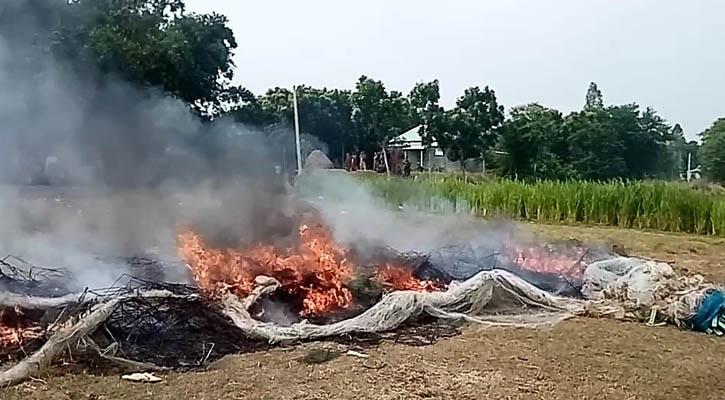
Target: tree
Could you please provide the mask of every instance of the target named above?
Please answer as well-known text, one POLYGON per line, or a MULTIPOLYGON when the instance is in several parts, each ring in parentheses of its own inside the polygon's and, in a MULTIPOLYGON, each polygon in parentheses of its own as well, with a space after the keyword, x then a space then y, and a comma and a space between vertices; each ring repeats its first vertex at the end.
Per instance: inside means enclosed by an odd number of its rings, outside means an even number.
POLYGON ((345 152, 354 146, 355 134, 355 128, 351 119, 352 107, 349 91, 337 90, 317 89, 301 85, 298 89, 298 101, 301 130, 316 137, 327 145, 329 154, 332 159, 342 164, 345 152))
POLYGON ((668 145, 669 150, 674 158, 673 162, 676 167, 676 177, 683 176, 687 173, 688 161, 691 157, 691 167, 694 168, 699 164, 698 154, 700 145, 695 141, 687 141, 682 128, 679 124, 675 124, 670 135, 672 137, 671 141, 668 145))
POLYGON ((572 113, 565 119, 564 134, 570 139, 572 165, 584 179, 613 179, 617 178, 638 179, 671 176, 673 161, 667 145, 672 139, 670 126, 650 108, 641 113, 637 104, 628 104, 572 113))
MULTIPOLYGON (((350 91, 338 90, 318 89, 307 86, 298 86, 297 90, 301 132, 315 137, 326 144, 328 153, 332 159, 339 162, 343 160, 345 151, 355 145, 356 133, 351 117, 352 113, 351 95, 350 91)), ((285 126, 292 126, 294 122, 293 103, 293 94, 289 89, 281 88, 275 88, 267 92, 264 96, 248 98, 243 104, 230 111, 229 115, 238 122, 261 128, 267 128, 276 124, 281 124, 285 126)))
POLYGON ((611 124, 608 123, 609 115, 606 110, 575 112, 566 117, 563 127, 564 135, 569 138, 571 146, 570 160, 572 166, 583 179, 601 179, 605 180, 627 176, 627 168, 623 155, 625 148, 619 136, 611 130, 611 124))
POLYGON ((585 104, 584 109, 591 111, 601 109, 604 107, 603 98, 602 92, 598 88, 597 84, 595 82, 591 82, 588 89, 586 96, 586 100, 585 104))
POLYGON ((91 2, 75 1, 75 7, 92 7, 95 15, 94 22, 83 34, 85 46, 102 72, 121 74, 126 79, 143 85, 161 87, 166 92, 179 98, 201 113, 213 115, 219 113, 225 103, 238 101, 241 88, 230 86, 234 74, 233 51, 237 46, 233 32, 227 25, 228 21, 225 16, 217 14, 198 15, 184 13, 184 2, 180 0, 130 0, 120 1, 109 1, 91 2))
POLYGON ((672 178, 676 176, 676 164, 675 157, 668 145, 672 140, 672 128, 650 106, 641 113, 637 104, 609 107, 612 118, 612 129, 620 136, 625 148, 624 157, 628 171, 628 178, 636 179, 653 178, 672 178))
POLYGON ((699 154, 705 176, 716 182, 725 183, 725 118, 720 118, 709 128, 700 134, 702 138, 702 145, 699 154))
POLYGON ((362 150, 370 152, 382 148, 397 134, 411 127, 410 104, 407 98, 397 91, 387 92, 383 83, 362 75, 356 84, 355 91, 351 94, 352 110, 352 119, 358 129, 359 135, 357 146, 362 150))
POLYGON ((528 177, 536 177, 548 179, 565 179, 575 176, 575 171, 568 165, 569 147, 568 138, 564 136, 562 127, 564 120, 559 111, 534 103, 528 105, 516 107, 511 110, 510 117, 502 127, 498 147, 502 154, 499 158, 501 172, 505 175, 523 178, 528 177))
POLYGON ((47 65, 48 54, 52 54, 59 65, 69 65, 89 83, 105 83, 110 75, 139 86, 154 87, 180 99, 201 114, 211 116, 220 113, 226 104, 238 101, 243 94, 242 88, 231 85, 234 70, 233 51, 237 46, 232 30, 227 25, 227 18, 218 14, 195 14, 186 12, 184 0, 9 0, 2 12, 2 19, 16 20, 12 28, 3 22, 3 36, 14 37, 28 28, 22 25, 31 25, 34 29, 21 37, 29 37, 40 50, 30 55, 28 65, 47 65))
POLYGON ((237 122, 258 128, 263 128, 279 122, 279 116, 271 110, 265 107, 264 101, 264 97, 256 97, 249 91, 244 91, 240 97, 240 103, 228 112, 228 115, 237 122))
POLYGON ((478 87, 473 87, 465 90, 463 95, 457 100, 455 108, 447 112, 430 126, 431 134, 445 151, 447 156, 453 161, 460 161, 462 169, 465 170, 465 161, 474 158, 481 158, 491 146, 495 143, 499 133, 499 129, 504 121, 504 107, 498 104, 494 91, 486 87, 482 90, 478 87))

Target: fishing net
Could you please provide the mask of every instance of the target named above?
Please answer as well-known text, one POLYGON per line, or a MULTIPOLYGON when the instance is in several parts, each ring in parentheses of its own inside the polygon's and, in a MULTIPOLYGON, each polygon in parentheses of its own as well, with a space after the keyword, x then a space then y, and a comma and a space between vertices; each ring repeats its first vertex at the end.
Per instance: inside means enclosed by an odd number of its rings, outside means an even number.
MULTIPOLYGON (((582 300, 558 296, 540 289, 512 273, 502 270, 480 271, 467 281, 453 282, 445 292, 396 291, 385 295, 380 301, 358 316, 326 325, 311 324, 305 321, 287 326, 255 320, 248 312, 249 307, 232 294, 223 299, 224 307, 223 312, 247 335, 274 343, 316 339, 353 333, 368 333, 392 330, 406 322, 425 315, 443 320, 454 321, 468 321, 493 326, 537 326, 553 324, 569 317, 583 313, 586 305, 582 300)), ((272 291, 275 283, 270 281, 267 285, 268 291, 272 291)), ((258 286, 259 290, 264 291, 264 287, 258 286)))

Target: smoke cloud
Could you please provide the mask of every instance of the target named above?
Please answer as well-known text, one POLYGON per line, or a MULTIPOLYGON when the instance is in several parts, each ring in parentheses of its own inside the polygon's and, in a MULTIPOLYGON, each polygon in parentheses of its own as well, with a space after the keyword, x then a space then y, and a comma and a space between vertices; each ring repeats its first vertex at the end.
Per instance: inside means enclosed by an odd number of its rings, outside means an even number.
MULTIPOLYGON (((270 221, 287 207, 284 194, 286 187, 274 170, 280 159, 266 136, 255 130, 223 120, 205 122, 192 113, 183 103, 152 88, 140 87, 113 76, 103 76, 91 68, 83 72, 45 51, 42 24, 53 16, 34 7, 42 2, 14 2, 0 4, 0 104, 0 216, 0 255, 13 254, 40 266, 68 268, 73 274, 77 288, 107 286, 127 270, 123 256, 149 256, 175 262, 175 234, 180 227, 193 226, 206 233, 205 238, 220 245, 260 239, 260 235, 273 234, 270 221)), ((167 279, 182 280, 189 278, 182 267, 167 279)))
POLYGON ((336 238, 347 246, 354 247, 362 253, 372 253, 381 247, 388 247, 401 252, 430 253, 449 246, 469 245, 480 250, 492 254, 507 245, 532 241, 533 237, 508 220, 483 220, 470 214, 465 204, 453 204, 445 199, 432 199, 441 211, 434 214, 424 211, 419 211, 414 204, 402 204, 397 208, 392 208, 373 194, 369 188, 349 175, 341 173, 318 173, 307 177, 300 186, 304 198, 316 205, 325 221, 333 228, 336 238))
MULTIPOLYGON (((7 19, 8 4, 21 4, 17 1, 0 5, 0 81, 0 141, 0 255, 14 254, 40 266, 68 268, 74 276, 75 289, 108 286, 129 269, 123 257, 146 256, 164 261, 170 267, 164 279, 182 281, 190 279, 177 257, 175 241, 177 230, 193 226, 210 246, 229 247, 256 241, 278 241, 293 235, 298 227, 294 215, 300 211, 283 177, 275 173, 278 165, 294 170, 293 132, 287 129, 265 134, 224 120, 204 123, 182 103, 152 88, 139 87, 112 76, 99 76, 97 71, 81 72, 44 51, 35 42, 45 40, 34 35, 42 21, 36 14, 26 13, 7 19)), ((339 241, 363 253, 373 253, 383 246, 400 251, 430 252, 449 245, 468 244, 492 253, 508 243, 529 239, 509 222, 485 222, 464 214, 432 216, 411 211, 410 205, 403 205, 404 211, 391 210, 355 179, 343 174, 312 174, 298 184, 302 198, 314 204, 339 241)), ((312 139, 303 140, 304 153, 326 146, 312 139)))

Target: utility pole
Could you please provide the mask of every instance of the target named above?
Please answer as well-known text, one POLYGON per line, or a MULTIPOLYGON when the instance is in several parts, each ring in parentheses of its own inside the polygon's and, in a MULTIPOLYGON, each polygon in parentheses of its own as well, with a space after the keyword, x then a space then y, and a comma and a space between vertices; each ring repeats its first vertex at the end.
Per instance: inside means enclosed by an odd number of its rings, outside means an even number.
POLYGON ((692 168, 692 153, 688 153, 688 168, 686 174, 687 183, 691 181, 694 173, 701 173, 701 169, 702 169, 700 165, 694 168, 692 168))
POLYGON ((295 130, 296 149, 297 161, 297 175, 300 175, 302 172, 302 162, 300 136, 299 117, 297 95, 296 90, 296 86, 293 86, 293 96, 294 108, 295 130))

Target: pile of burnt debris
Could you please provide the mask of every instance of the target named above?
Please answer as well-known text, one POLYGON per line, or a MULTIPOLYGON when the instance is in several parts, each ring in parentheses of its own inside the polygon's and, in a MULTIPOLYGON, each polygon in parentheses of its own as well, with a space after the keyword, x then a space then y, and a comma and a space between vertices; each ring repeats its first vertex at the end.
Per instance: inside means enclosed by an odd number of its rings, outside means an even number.
MULTIPOLYGON (((37 267, 17 257, 10 257, 0 260, 0 365, 12 366, 0 375, 0 385, 18 382, 40 371, 60 358, 101 360, 132 370, 185 369, 202 367, 228 354, 253 352, 268 349, 270 344, 262 338, 249 336, 230 316, 228 305, 209 297, 194 285, 164 283, 166 264, 153 259, 133 257, 126 260, 133 275, 123 275, 112 287, 74 292, 68 289, 73 278, 67 270, 37 267)), ((417 279, 433 282, 443 288, 452 282, 467 279, 484 270, 502 269, 518 275, 528 282, 550 293, 577 298, 581 296, 581 284, 575 276, 523 268, 517 255, 493 253, 482 255, 479 249, 468 247, 446 248, 431 254, 399 253, 389 249, 381 249, 382 255, 409 269, 417 279)), ((408 320, 391 332, 367 332, 339 335, 331 339, 346 344, 371 345, 387 340, 414 345, 430 344, 440 337, 455 335, 461 324, 443 323, 429 316, 421 316, 413 320, 408 320)), ((344 311, 306 318, 312 324, 330 324, 359 315, 381 300, 386 290, 366 279, 365 268, 361 268, 356 279, 347 284, 354 297, 353 306, 344 311)), ((265 306, 266 293, 262 291, 241 302, 252 317, 265 306)), ((581 269, 597 255, 578 250, 565 259, 575 261, 571 268, 581 269)), ((289 319, 288 324, 301 322, 298 315, 289 319)), ((571 245, 560 250, 550 249, 546 251, 571 251, 571 245)))
POLYGON ((39 268, 15 257, 8 257, 0 261, 0 359, 0 365, 24 359, 47 343, 52 335, 81 321, 101 305, 117 299, 122 299, 99 325, 80 337, 81 347, 68 342, 64 351, 80 356, 90 350, 108 361, 135 360, 140 368, 145 363, 162 367, 181 368, 198 367, 232 353, 243 353, 266 348, 266 343, 248 338, 221 313, 218 305, 204 296, 194 285, 164 283, 160 278, 164 276, 164 265, 151 259, 133 258, 128 260, 130 268, 144 278, 123 275, 112 287, 75 293, 67 289, 73 277, 67 271, 60 269, 39 268))

